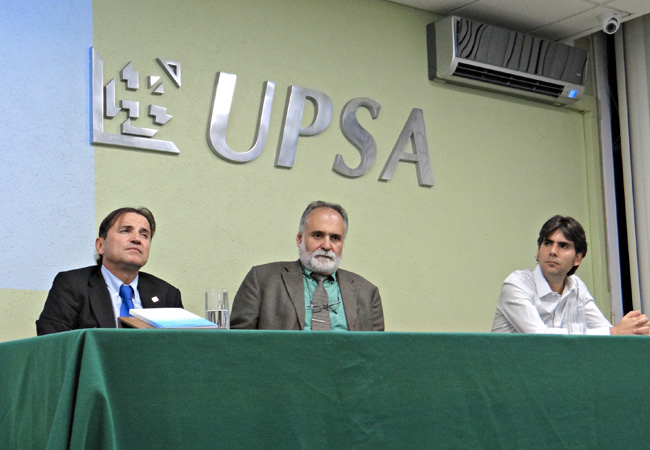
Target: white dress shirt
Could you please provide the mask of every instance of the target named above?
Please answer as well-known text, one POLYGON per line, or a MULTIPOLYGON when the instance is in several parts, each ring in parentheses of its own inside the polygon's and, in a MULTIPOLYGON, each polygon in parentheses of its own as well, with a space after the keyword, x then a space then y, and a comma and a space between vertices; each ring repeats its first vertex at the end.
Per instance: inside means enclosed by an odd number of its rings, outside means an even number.
POLYGON ((503 283, 492 326, 492 332, 513 333, 533 333, 564 334, 568 333, 565 317, 565 307, 570 296, 577 297, 585 304, 586 333, 594 335, 608 335, 612 326, 600 311, 594 301, 585 284, 576 275, 572 275, 567 278, 564 290, 561 295, 552 291, 538 264, 533 270, 528 269, 516 271, 509 275, 503 283))

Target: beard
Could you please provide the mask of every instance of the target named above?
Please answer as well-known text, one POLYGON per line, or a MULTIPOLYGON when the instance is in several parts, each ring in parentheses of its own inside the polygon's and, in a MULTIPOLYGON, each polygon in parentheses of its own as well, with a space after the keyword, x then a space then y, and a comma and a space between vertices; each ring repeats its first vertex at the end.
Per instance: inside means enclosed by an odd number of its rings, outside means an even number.
POLYGON ((328 251, 320 249, 310 252, 306 248, 304 240, 299 244, 299 258, 302 264, 308 269, 313 272, 327 274, 333 274, 338 268, 342 259, 342 253, 338 257, 332 250, 328 251))

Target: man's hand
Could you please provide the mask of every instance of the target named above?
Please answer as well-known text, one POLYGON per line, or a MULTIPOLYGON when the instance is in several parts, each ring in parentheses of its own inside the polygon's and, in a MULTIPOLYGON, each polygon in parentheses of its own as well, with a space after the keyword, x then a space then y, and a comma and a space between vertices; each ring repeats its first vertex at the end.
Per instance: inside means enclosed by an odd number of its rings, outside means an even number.
POLYGON ((611 335, 650 335, 650 323, 646 315, 641 313, 640 311, 631 311, 622 318, 618 324, 610 329, 611 335))

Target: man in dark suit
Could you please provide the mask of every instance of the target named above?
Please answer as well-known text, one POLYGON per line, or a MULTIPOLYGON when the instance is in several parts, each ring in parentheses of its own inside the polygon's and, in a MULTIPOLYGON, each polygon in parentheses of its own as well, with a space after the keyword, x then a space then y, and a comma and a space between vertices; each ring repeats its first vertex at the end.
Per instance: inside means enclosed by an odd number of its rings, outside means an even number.
POLYGON ((318 201, 310 204, 303 213, 296 241, 299 249, 299 260, 292 262, 277 262, 253 267, 246 276, 234 298, 230 328, 298 330, 329 330, 384 331, 383 310, 378 288, 361 276, 338 268, 341 261, 344 241, 348 226, 347 214, 340 205, 318 201))
POLYGON ((59 273, 55 278, 41 314, 36 322, 37 334, 42 335, 58 332, 84 328, 116 328, 118 317, 128 315, 128 310, 134 308, 173 307, 183 307, 179 290, 170 284, 156 277, 140 271, 148 259, 151 241, 155 232, 156 226, 153 214, 146 208, 127 208, 118 209, 110 213, 101 223, 95 244, 97 252, 97 265, 59 273))

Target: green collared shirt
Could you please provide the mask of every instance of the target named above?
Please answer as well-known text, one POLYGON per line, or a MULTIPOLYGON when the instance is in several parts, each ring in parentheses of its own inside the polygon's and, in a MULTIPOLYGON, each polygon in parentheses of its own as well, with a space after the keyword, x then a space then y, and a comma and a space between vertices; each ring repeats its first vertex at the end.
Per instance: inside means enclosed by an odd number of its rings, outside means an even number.
MULTIPOLYGON (((331 275, 332 279, 325 280, 323 284, 329 299, 329 312, 331 323, 331 327, 333 331, 347 331, 348 327, 339 286, 336 273, 331 275)), ((303 279, 305 306, 305 325, 304 329, 311 332, 311 321, 312 317, 311 304, 314 292, 317 286, 317 281, 311 277, 312 271, 303 266, 303 279)))

